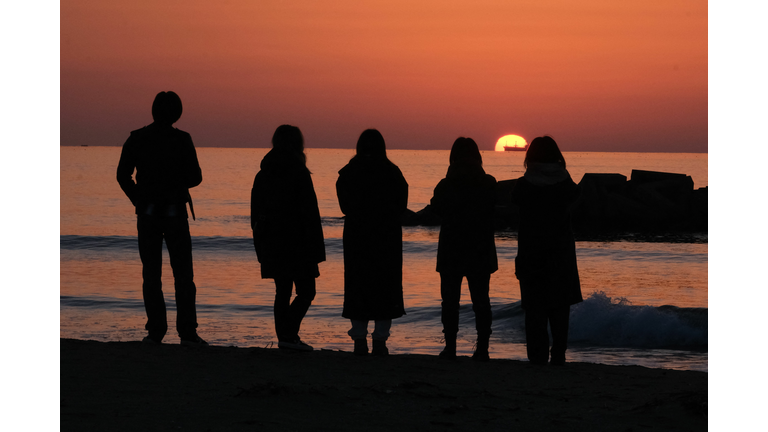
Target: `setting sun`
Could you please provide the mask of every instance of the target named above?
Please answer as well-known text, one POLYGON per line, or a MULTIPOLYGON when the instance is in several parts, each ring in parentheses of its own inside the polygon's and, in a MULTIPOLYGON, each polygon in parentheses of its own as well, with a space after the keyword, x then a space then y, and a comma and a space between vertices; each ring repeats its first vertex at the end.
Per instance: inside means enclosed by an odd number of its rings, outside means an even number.
POLYGON ((509 149, 516 150, 523 150, 526 148, 527 144, 526 140, 521 136, 509 134, 502 137, 498 140, 496 144, 495 151, 506 151, 505 147, 509 149))

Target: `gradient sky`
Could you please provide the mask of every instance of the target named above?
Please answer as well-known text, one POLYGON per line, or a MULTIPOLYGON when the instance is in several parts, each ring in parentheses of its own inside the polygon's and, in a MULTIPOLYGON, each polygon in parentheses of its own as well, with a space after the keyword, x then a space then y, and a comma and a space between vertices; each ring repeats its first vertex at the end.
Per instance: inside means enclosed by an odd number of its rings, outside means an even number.
POLYGON ((611 0, 383 1, 241 0, 221 1, 69 0, 61 2, 60 115, 61 145, 122 145, 130 131, 151 123, 151 102, 158 91, 173 90, 181 96, 185 112, 176 126, 191 133, 196 146, 267 147, 275 127, 285 123, 299 126, 309 147, 353 147, 361 131, 372 127, 381 130, 389 148, 448 149, 457 136, 470 136, 489 151, 503 134, 519 134, 528 140, 548 133, 567 151, 633 151, 708 152, 708 40, 707 1, 695 0, 611 0))

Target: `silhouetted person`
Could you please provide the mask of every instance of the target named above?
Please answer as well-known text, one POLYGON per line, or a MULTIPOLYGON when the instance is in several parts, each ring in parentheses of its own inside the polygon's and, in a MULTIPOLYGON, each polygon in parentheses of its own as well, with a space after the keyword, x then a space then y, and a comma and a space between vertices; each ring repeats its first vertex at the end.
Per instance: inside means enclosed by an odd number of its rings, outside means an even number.
POLYGON ((117 170, 117 181, 134 206, 137 218, 139 252, 143 267, 143 297, 148 320, 145 327, 149 335, 142 340, 147 343, 160 343, 167 332, 166 308, 161 284, 162 262, 162 244, 165 239, 174 278, 177 313, 176 326, 182 345, 208 345, 197 333, 196 304, 196 287, 193 280, 193 266, 191 240, 186 203, 192 204, 188 189, 201 184, 202 176, 195 149, 189 134, 172 126, 182 115, 182 102, 175 92, 160 92, 155 98, 152 107, 153 123, 143 128, 133 131, 123 147, 117 170), (135 169, 135 183, 132 177, 135 169))
POLYGON ((318 203, 310 173, 306 165, 303 136, 297 126, 281 125, 275 132, 272 138, 273 147, 261 161, 260 170, 255 177, 251 194, 251 222, 256 253, 261 266, 261 277, 274 279, 276 288, 274 307, 274 316, 279 348, 312 351, 312 347, 302 341, 298 335, 302 321, 316 295, 315 279, 319 276, 318 262, 325 261, 325 248, 318 203), (296 289, 296 298, 291 302, 294 284, 296 289))
POLYGON ((384 139, 376 129, 368 129, 361 134, 357 143, 356 154, 345 167, 340 170, 336 186, 340 207, 345 216, 343 239, 344 253, 344 304, 342 316, 351 320, 352 328, 348 333, 355 343, 354 353, 360 355, 368 354, 367 337, 369 320, 376 321, 373 335, 373 355, 388 355, 388 349, 386 345, 392 320, 405 314, 404 309, 402 279, 402 239, 401 216, 407 207, 408 185, 399 168, 387 158, 384 139))
POLYGON ((494 177, 485 173, 482 167, 482 158, 477 145, 472 139, 461 137, 454 142, 450 155, 450 165, 445 178, 436 186, 431 203, 432 210, 442 218, 437 255, 437 269, 441 277, 442 317, 443 329, 446 345, 439 357, 451 359, 456 358, 456 342, 458 330, 461 287, 462 280, 466 276, 476 318, 477 344, 472 358, 479 361, 489 361, 488 350, 492 319, 489 291, 490 275, 498 269, 494 235, 494 211, 496 199, 496 181, 494 177))
POLYGON ((582 301, 575 249, 575 243, 570 224, 570 208, 578 196, 578 188, 569 175, 564 158, 555 141, 549 136, 534 138, 527 151, 524 163, 527 172, 516 183, 511 198, 520 210, 520 220, 518 238, 518 254, 515 260, 516 272, 521 292, 521 305, 525 312, 525 324, 528 359, 535 364, 547 364, 549 344, 548 323, 552 334, 551 365, 564 365, 567 345, 570 305, 582 301))

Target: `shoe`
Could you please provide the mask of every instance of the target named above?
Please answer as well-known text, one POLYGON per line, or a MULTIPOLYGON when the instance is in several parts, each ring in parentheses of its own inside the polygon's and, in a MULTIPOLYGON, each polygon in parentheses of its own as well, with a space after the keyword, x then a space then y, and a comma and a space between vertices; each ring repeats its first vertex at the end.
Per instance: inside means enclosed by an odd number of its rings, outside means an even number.
POLYGON ((550 365, 557 366, 564 366, 566 363, 566 361, 564 357, 560 358, 552 358, 550 361, 550 365))
POLYGON ((386 341, 380 340, 373 340, 373 347, 372 354, 375 356, 387 356, 389 355, 389 351, 386 345, 386 341))
POLYGON ((365 339, 355 339, 354 342, 354 349, 353 353, 359 356, 363 356, 367 355, 369 351, 368 352, 367 340, 365 339))
POLYGON ((455 349, 452 350, 448 348, 446 348, 439 354, 439 358, 449 360, 454 360, 457 358, 455 349))
POLYGON ((476 349, 472 356, 472 360, 477 361, 484 362, 488 362, 490 359, 488 350, 476 349))
POLYGON ((196 336, 192 339, 181 339, 181 345, 189 346, 206 347, 210 345, 199 336, 195 335, 196 336))
POLYGON ((157 340, 148 336, 142 339, 142 343, 145 344, 155 345, 162 344, 161 340, 157 340))
POLYGON ((456 341, 456 337, 457 336, 453 335, 445 338, 445 347, 439 355, 441 359, 455 360, 457 356, 456 355, 456 347, 457 349, 456 341))
POLYGON ((477 342, 475 346, 475 350, 472 356, 472 360, 476 361, 485 362, 490 361, 489 352, 489 343, 488 338, 481 338, 479 337, 477 342))
POLYGON ((297 339, 290 341, 278 341, 278 348, 283 349, 287 349, 301 351, 313 351, 313 347, 307 344, 299 339, 297 339))

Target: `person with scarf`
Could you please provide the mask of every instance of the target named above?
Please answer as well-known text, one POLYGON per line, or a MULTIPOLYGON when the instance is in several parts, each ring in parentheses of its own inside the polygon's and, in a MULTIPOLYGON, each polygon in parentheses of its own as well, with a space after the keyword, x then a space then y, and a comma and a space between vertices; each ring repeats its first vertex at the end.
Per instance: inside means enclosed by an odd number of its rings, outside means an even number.
POLYGON ((575 242, 570 223, 570 210, 579 195, 579 189, 566 169, 566 162, 555 141, 549 136, 534 138, 529 146, 524 162, 526 170, 524 176, 517 180, 512 192, 512 202, 520 208, 520 222, 518 232, 518 253, 515 260, 515 273, 520 285, 521 305, 525 312, 525 329, 528 360, 534 364, 547 365, 548 359, 552 365, 564 365, 567 346, 570 306, 583 301, 580 285, 575 248, 575 242), (552 336, 552 347, 549 353, 548 323, 552 336))
POLYGON ((344 302, 342 316, 351 320, 351 330, 347 333, 354 341, 354 353, 358 355, 368 355, 367 336, 368 321, 373 320, 375 325, 372 335, 372 355, 385 356, 389 353, 386 343, 389 336, 392 319, 405 315, 403 298, 402 269, 403 262, 401 217, 407 208, 408 185, 399 168, 387 158, 384 140, 380 132, 374 129, 368 129, 363 132, 357 141, 356 154, 345 167, 340 170, 336 186, 340 208, 345 215, 343 237, 344 261, 344 302))
POLYGON ((473 139, 461 137, 454 142, 449 158, 450 164, 445 178, 437 184, 431 202, 431 208, 441 219, 436 268, 441 277, 442 319, 445 347, 440 354, 441 358, 456 359, 456 343, 459 326, 459 310, 462 279, 466 277, 475 315, 477 336, 477 343, 472 358, 478 361, 488 361, 492 316, 489 294, 490 277, 498 268, 494 236, 494 212, 496 201, 496 180, 493 176, 486 174, 482 167, 482 155, 473 139))
POLYGON ((303 319, 316 295, 316 279, 319 275, 318 263, 325 261, 325 247, 317 199, 310 173, 306 165, 303 136, 297 126, 281 125, 275 132, 272 139, 273 147, 261 161, 260 170, 255 177, 251 194, 251 223, 255 248, 261 271, 261 277, 274 279, 276 288, 274 307, 274 316, 279 348, 310 351, 314 348, 301 340, 298 334, 303 319), (291 303, 294 284, 296 289, 296 296, 291 303))

